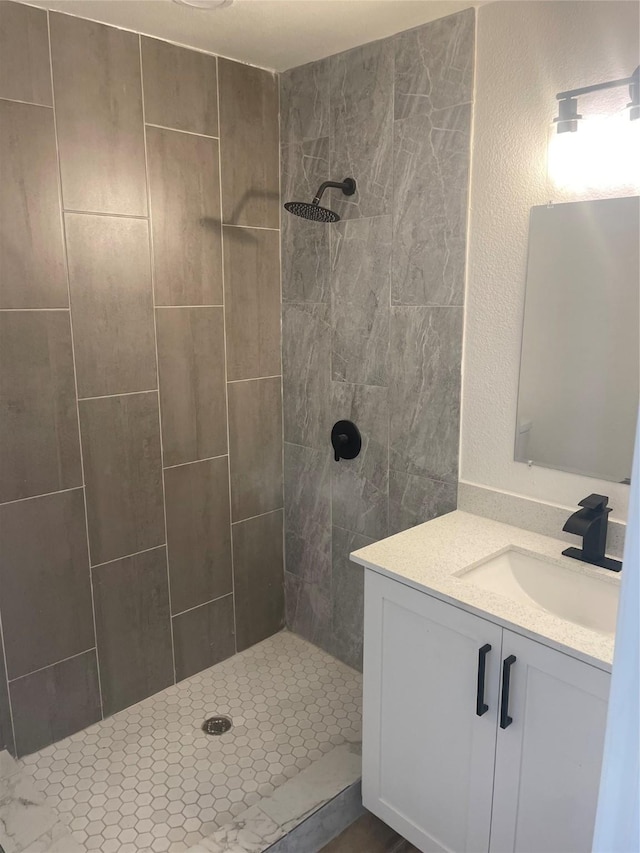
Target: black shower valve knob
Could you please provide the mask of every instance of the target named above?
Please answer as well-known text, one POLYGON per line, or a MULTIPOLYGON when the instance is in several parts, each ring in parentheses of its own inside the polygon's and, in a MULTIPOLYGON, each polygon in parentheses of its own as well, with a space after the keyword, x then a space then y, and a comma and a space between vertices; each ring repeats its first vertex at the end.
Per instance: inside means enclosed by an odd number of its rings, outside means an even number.
POLYGON ((331 441, 334 451, 334 458, 336 462, 341 459, 352 459, 357 457, 360 453, 362 442, 360 433, 357 427, 353 422, 346 420, 342 420, 335 423, 331 432, 331 441))

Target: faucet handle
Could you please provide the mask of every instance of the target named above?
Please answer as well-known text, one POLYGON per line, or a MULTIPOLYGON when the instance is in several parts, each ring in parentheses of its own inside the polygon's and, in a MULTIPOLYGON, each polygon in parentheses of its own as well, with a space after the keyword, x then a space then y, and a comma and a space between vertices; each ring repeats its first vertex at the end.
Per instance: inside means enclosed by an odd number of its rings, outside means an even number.
POLYGON ((579 502, 579 506, 581 506, 591 510, 604 512, 607 508, 609 497, 593 493, 579 502))

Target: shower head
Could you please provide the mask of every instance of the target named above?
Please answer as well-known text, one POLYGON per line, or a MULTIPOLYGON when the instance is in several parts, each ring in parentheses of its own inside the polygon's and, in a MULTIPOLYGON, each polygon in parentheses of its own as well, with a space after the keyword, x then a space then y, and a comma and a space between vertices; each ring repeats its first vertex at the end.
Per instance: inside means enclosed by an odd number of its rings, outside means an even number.
POLYGON ((325 190, 330 187, 341 189, 344 194, 348 196, 353 195, 356 190, 356 183, 353 178, 347 178, 340 182, 327 181, 321 184, 312 203, 295 201, 291 202, 287 202, 283 205, 287 211, 293 214, 308 220, 319 222, 332 223, 340 220, 340 216, 330 209, 320 206, 319 202, 325 190))

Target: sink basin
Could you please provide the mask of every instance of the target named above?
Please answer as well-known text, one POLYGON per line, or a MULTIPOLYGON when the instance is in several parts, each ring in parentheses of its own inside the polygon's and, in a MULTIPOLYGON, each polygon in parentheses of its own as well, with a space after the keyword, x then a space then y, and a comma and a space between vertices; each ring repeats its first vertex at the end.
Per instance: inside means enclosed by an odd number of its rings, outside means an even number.
POLYGON ((615 634, 619 589, 619 584, 604 579, 570 570, 530 553, 514 549, 509 549, 489 558, 479 565, 458 574, 463 580, 521 603, 547 611, 563 619, 601 633, 615 634))

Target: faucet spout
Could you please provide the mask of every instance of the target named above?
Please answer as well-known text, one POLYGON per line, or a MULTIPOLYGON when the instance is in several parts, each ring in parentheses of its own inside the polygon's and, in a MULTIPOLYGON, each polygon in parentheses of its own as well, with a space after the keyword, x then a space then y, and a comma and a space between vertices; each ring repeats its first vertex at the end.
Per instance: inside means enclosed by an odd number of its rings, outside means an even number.
POLYGON ((583 541, 583 549, 569 548, 563 551, 564 555, 615 571, 620 571, 622 564, 618 561, 605 557, 608 519, 611 508, 607 506, 609 497, 596 494, 591 494, 579 502, 581 509, 572 514, 563 526, 562 530, 582 537, 583 541))

